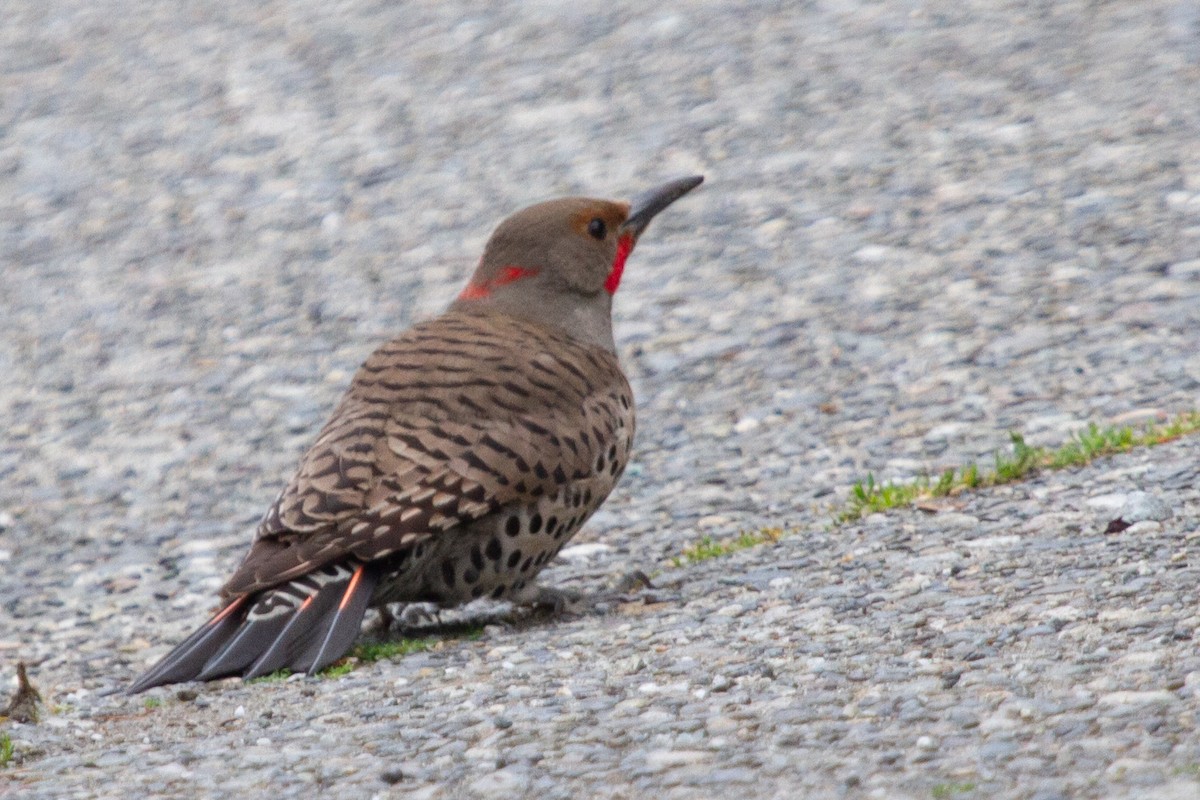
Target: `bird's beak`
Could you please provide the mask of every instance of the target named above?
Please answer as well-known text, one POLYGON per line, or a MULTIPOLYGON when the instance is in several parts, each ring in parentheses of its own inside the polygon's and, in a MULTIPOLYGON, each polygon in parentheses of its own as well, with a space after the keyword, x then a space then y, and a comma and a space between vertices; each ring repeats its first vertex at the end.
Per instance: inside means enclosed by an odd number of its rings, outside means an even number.
POLYGON ((655 216, 675 201, 702 183, 704 176, 694 176, 677 179, 642 193, 631 201, 629 215, 620 228, 621 236, 630 235, 635 240, 641 235, 655 216))

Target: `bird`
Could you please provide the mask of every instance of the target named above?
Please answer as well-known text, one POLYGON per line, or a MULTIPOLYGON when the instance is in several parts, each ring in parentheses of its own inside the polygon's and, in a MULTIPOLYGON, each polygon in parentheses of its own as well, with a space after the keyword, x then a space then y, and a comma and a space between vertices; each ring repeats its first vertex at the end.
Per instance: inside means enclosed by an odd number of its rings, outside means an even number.
POLYGON ((240 676, 247 680, 284 669, 313 674, 342 657, 357 639, 367 609, 395 603, 429 603, 445 609, 486 597, 525 605, 562 607, 563 592, 536 583, 537 575, 610 494, 628 463, 635 430, 634 395, 617 359, 611 309, 628 257, 653 218, 704 180, 694 176, 669 181, 626 202, 575 196, 550 200, 519 210, 496 226, 469 281, 443 313, 413 326, 369 355, 288 483, 258 523, 250 548, 220 592, 221 610, 128 686, 129 695, 167 684, 240 676))

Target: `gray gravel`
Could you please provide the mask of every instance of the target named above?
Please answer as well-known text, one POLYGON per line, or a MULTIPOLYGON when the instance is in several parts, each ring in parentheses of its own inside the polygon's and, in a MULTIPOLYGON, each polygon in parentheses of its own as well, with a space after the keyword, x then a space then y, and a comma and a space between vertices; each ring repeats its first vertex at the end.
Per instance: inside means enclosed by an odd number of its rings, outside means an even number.
POLYGON ((17 798, 166 797, 566 797, 1193 798, 1200 795, 1200 441, 1190 440, 959 498, 935 514, 903 510, 833 527, 829 510, 867 473, 894 480, 988 457, 1015 430, 1050 446, 1090 421, 1146 421, 1200 404, 1200 3, 828 2, 787 5, 556 3, 191 2, 6 0, 0 30, 0 474, 0 666, 7 682, 22 659, 50 706, 41 725, 4 724, 16 757, 0 774, 0 795, 17 798), (516 622, 492 608, 482 637, 363 667, 343 678, 153 691, 161 706, 112 694, 202 619, 260 515, 362 360, 383 338, 440 309, 461 285, 493 224, 520 205, 562 193, 622 195, 695 171, 709 182, 659 221, 633 259, 617 304, 617 338, 641 405, 637 464, 548 579, 592 592, 631 567, 662 571, 651 594, 575 617, 516 622), (681 569, 670 560, 697 537, 784 524, 796 530, 779 543, 681 569), (1103 533, 1118 515, 1134 526, 1103 533))

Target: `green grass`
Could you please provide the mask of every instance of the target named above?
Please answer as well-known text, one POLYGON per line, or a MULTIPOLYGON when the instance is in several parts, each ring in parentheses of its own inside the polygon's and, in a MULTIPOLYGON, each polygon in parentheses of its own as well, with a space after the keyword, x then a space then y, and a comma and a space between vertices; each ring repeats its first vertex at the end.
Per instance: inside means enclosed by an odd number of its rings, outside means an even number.
POLYGON ((977 784, 970 782, 950 782, 948 783, 941 783, 934 786, 931 791, 932 797, 938 800, 944 800, 952 797, 958 794, 962 794, 974 791, 977 784))
POLYGON ((694 544, 684 549, 682 553, 672 559, 674 566, 678 567, 701 562, 753 547, 768 542, 777 542, 786 532, 781 528, 764 528, 756 531, 744 531, 729 539, 717 540, 707 534, 694 544))
POLYGON ((10 735, 6 733, 0 733, 0 768, 7 768, 13 762, 14 754, 14 746, 10 735))
POLYGON ((317 674, 320 679, 332 679, 342 677, 354 671, 356 664, 353 658, 346 658, 332 664, 317 674))
MULTIPOLYGON (((1048 465, 1047 457, 1058 453, 1051 454, 1041 448, 1030 447, 1019 434, 1011 433, 1012 453, 997 452, 994 457, 994 468, 983 472, 975 463, 945 470, 934 479, 924 476, 909 482, 896 482, 877 483, 870 473, 865 480, 854 483, 849 500, 836 516, 838 522, 853 521, 869 514, 906 506, 920 499, 957 494, 965 490, 998 485, 1017 481, 1048 465)), ((1063 448, 1075 447, 1074 440, 1063 448)))
POLYGON ((1059 448, 1030 447, 1019 433, 1011 433, 1011 451, 995 453, 993 467, 981 470, 975 463, 945 470, 934 479, 927 476, 910 481, 877 483, 873 475, 853 485, 849 499, 835 517, 838 522, 853 521, 869 514, 909 505, 918 500, 953 495, 969 490, 1011 483, 1042 471, 1084 466, 1099 458, 1125 452, 1138 447, 1151 447, 1200 431, 1200 412, 1188 412, 1163 425, 1101 427, 1093 423, 1075 434, 1059 448))
MULTIPOLYGON (((1092 423, 1055 449, 1029 446, 1019 433, 1010 433, 1011 449, 996 452, 991 466, 983 468, 973 463, 947 469, 935 476, 923 476, 910 481, 880 483, 870 474, 862 481, 855 483, 846 502, 834 512, 834 523, 852 522, 870 514, 909 506, 917 501, 960 494, 967 491, 1015 482, 1042 471, 1084 466, 1099 458, 1126 452, 1135 448, 1156 446, 1200 431, 1200 410, 1180 414, 1167 423, 1142 426, 1100 426, 1092 423)), ((675 567, 691 565, 779 539, 788 532, 781 528, 765 528, 757 531, 746 531, 731 539, 717 540, 707 534, 670 560, 675 567)))
POLYGON ((285 668, 252 679, 246 683, 253 684, 270 683, 283 681, 291 675, 292 671, 285 668))
MULTIPOLYGON (((424 638, 403 638, 395 641, 365 642, 358 644, 348 657, 335 663, 318 674, 321 679, 338 678, 350 673, 361 664, 397 658, 429 650, 444 639, 429 637, 424 638)), ((451 639, 472 641, 480 638, 484 632, 482 626, 473 626, 465 628, 451 639)))
POLYGON ((161 698, 153 697, 147 697, 144 701, 144 706, 147 711, 161 707, 162 703, 161 698))
POLYGON ((364 663, 369 663, 385 659, 390 659, 428 650, 438 641, 432 638, 419 638, 417 639, 401 639, 396 641, 374 642, 367 642, 360 644, 354 649, 352 656, 364 663))
MULTIPOLYGON (((378 642, 364 642, 356 645, 349 655, 316 674, 319 679, 336 679, 351 673, 362 664, 401 657, 411 654, 428 650, 444 639, 430 637, 378 642)), ((292 674, 291 670, 283 669, 251 680, 252 684, 283 681, 292 674)), ((483 627, 466 627, 450 640, 465 640, 472 641, 482 637, 483 627)))

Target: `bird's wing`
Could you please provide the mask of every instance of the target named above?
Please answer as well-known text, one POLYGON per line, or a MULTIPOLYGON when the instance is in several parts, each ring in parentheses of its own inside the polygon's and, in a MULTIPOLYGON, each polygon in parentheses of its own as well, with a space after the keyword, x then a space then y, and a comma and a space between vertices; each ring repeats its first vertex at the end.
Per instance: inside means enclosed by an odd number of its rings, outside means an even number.
POLYGON ((519 330, 497 330, 495 319, 484 325, 469 314, 449 314, 413 329, 378 350, 365 362, 334 414, 302 461, 296 474, 261 521, 251 552, 221 592, 233 598, 274 586, 349 555, 366 562, 398 552, 511 504, 528 504, 570 482, 588 477, 614 437, 633 434, 622 430, 632 404, 628 386, 612 354, 557 337, 527 323, 503 322, 519 330))

